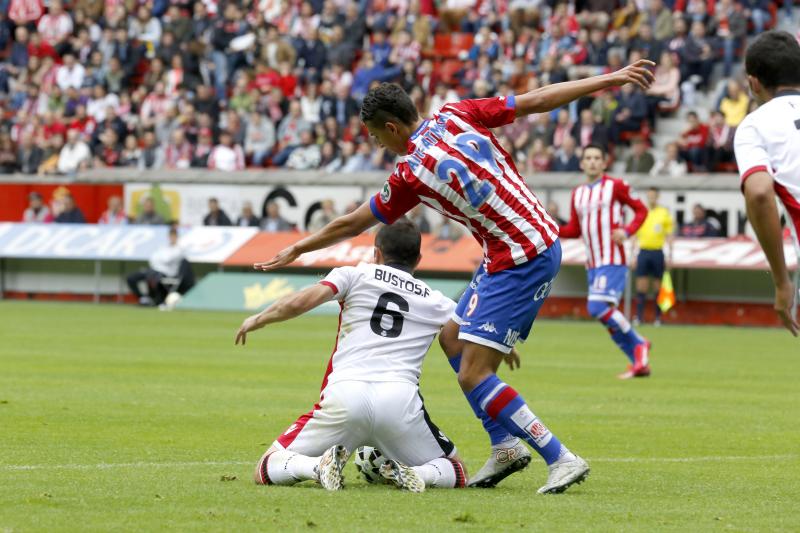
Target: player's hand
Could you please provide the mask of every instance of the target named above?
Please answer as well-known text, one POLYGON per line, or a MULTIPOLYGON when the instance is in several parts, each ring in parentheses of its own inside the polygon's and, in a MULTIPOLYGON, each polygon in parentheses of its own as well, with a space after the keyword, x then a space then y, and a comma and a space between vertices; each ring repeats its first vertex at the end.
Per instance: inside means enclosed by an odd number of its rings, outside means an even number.
POLYGON ((508 366, 511 371, 520 368, 521 361, 518 353, 515 348, 512 348, 511 352, 505 355, 504 356, 504 361, 508 366))
POLYGON ((796 294, 796 288, 792 282, 788 282, 776 287, 775 302, 774 307, 783 324, 790 332, 793 336, 797 337, 800 332, 800 326, 795 318, 793 318, 793 311, 796 294))
POLYGON ((242 346, 246 345, 246 337, 249 332, 259 328, 257 321, 257 315, 253 315, 245 319, 238 331, 235 340, 235 345, 239 345, 241 343, 242 346))
POLYGON ((293 245, 279 252, 274 258, 267 261, 259 263, 255 263, 253 266, 254 270, 268 271, 280 268, 288 265, 295 261, 301 254, 297 252, 296 248, 293 245))
POLYGON ((636 62, 612 73, 612 78, 614 86, 620 86, 632 83, 646 91, 655 81, 655 74, 649 69, 656 66, 654 62, 645 59, 641 59, 636 62))
POLYGON ((615 243, 619 244, 623 244, 628 237, 627 233, 622 228, 617 228, 612 231, 612 239, 615 243))

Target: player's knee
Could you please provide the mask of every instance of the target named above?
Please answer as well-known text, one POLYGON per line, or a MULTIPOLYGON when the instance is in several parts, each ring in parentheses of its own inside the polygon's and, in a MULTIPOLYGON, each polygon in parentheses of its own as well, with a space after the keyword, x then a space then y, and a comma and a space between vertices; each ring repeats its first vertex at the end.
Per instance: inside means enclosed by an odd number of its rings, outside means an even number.
POLYGON ((608 302, 600 301, 593 301, 591 300, 587 302, 587 310, 590 315, 595 318, 599 319, 606 314, 610 306, 608 302))
POLYGON ((270 449, 261 457, 256 466, 254 474, 254 480, 257 485, 267 485, 271 484, 271 482, 268 473, 268 464, 269 458, 272 453, 272 449, 270 449))

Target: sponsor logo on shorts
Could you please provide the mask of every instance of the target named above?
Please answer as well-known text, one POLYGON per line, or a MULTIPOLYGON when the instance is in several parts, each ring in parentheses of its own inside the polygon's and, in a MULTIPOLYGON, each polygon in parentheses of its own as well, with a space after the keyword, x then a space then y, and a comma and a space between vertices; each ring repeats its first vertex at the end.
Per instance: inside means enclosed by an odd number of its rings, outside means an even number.
POLYGON ((494 324, 492 323, 487 322, 482 325, 478 328, 480 331, 484 331, 488 333, 498 333, 498 332, 494 324))
POLYGON ((507 346, 513 346, 517 341, 520 335, 519 331, 508 329, 503 343, 507 346))
POLYGON ((551 281, 546 282, 539 287, 536 292, 534 296, 534 301, 539 301, 547 297, 551 291, 554 280, 549 280, 551 281))

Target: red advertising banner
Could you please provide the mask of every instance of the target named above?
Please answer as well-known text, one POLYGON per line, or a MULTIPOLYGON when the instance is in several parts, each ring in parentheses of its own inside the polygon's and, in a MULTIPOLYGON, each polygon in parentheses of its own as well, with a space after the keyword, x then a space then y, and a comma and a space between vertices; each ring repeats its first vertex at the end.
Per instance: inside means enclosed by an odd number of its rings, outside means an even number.
MULTIPOLYGON (((748 270, 765 270, 769 268, 758 243, 748 238, 730 239, 679 239, 675 242, 672 266, 678 268, 748 270)), ((482 259, 482 251, 473 239, 465 237, 455 242, 441 240, 425 235, 422 242, 422 259, 419 269, 424 271, 472 273, 482 259)), ((298 267, 327 268, 345 265, 354 265, 361 261, 372 261, 374 235, 362 235, 326 249, 304 255, 291 266, 298 267)), ((268 260, 280 251, 303 237, 301 233, 259 233, 228 258, 223 264, 233 266, 249 266, 257 262, 268 260)), ((561 240, 563 252, 563 265, 583 265, 585 261, 585 250, 582 241, 575 239, 561 240)), ((788 241, 785 245, 785 253, 790 269, 797 265, 797 253, 788 241)))
POLYGON ((32 192, 37 192, 42 195, 43 200, 51 209, 55 200, 68 193, 72 195, 88 223, 95 223, 106 209, 108 198, 112 196, 123 197, 123 184, 13 184, 0 182, 0 222, 22 222, 23 214, 29 203, 28 195, 32 192))

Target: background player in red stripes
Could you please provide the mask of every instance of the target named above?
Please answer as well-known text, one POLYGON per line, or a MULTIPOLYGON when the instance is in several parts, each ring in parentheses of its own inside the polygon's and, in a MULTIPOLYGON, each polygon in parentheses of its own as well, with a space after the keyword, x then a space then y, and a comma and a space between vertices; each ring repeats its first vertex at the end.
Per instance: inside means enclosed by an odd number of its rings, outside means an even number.
POLYGON ((554 110, 578 98, 611 87, 634 83, 646 90, 654 80, 651 61, 641 60, 623 69, 587 79, 551 85, 521 95, 469 100, 445 106, 429 120, 421 118, 409 96, 397 84, 383 84, 370 90, 362 104, 361 119, 377 142, 401 157, 381 191, 355 212, 337 219, 318 232, 279 253, 274 259, 254 265, 255 269, 270 270, 290 264, 303 253, 323 248, 358 234, 378 222, 391 223, 422 202, 469 229, 483 249, 485 259, 459 303, 453 320, 444 327, 440 338, 466 398, 489 434, 494 453, 471 482, 478 486, 492 486, 511 473, 527 466, 531 454, 520 443, 521 438, 537 451, 549 466, 548 480, 539 493, 564 492, 570 485, 583 481, 589 473, 589 465, 566 448, 528 407, 523 397, 497 377, 496 370, 518 340, 525 340, 558 272, 562 258, 557 226, 525 183, 511 157, 500 145, 490 129, 512 123, 517 117, 554 110), (502 463, 500 456, 513 458, 502 463))
POLYGON ((624 246, 625 240, 636 232, 645 220, 648 210, 642 201, 632 195, 630 187, 625 181, 606 175, 606 155, 604 147, 590 143, 582 150, 581 167, 587 177, 587 182, 573 190, 571 200, 571 213, 569 222, 560 228, 560 235, 564 238, 583 238, 586 248, 589 291, 587 309, 590 315, 597 319, 607 328, 613 340, 625 354, 631 363, 627 370, 618 376, 622 379, 647 376, 650 372, 648 352, 650 347, 650 342, 640 336, 618 308, 619 301, 624 292, 628 271, 624 246), (624 207, 631 207, 634 212, 634 219, 625 226, 624 207))

